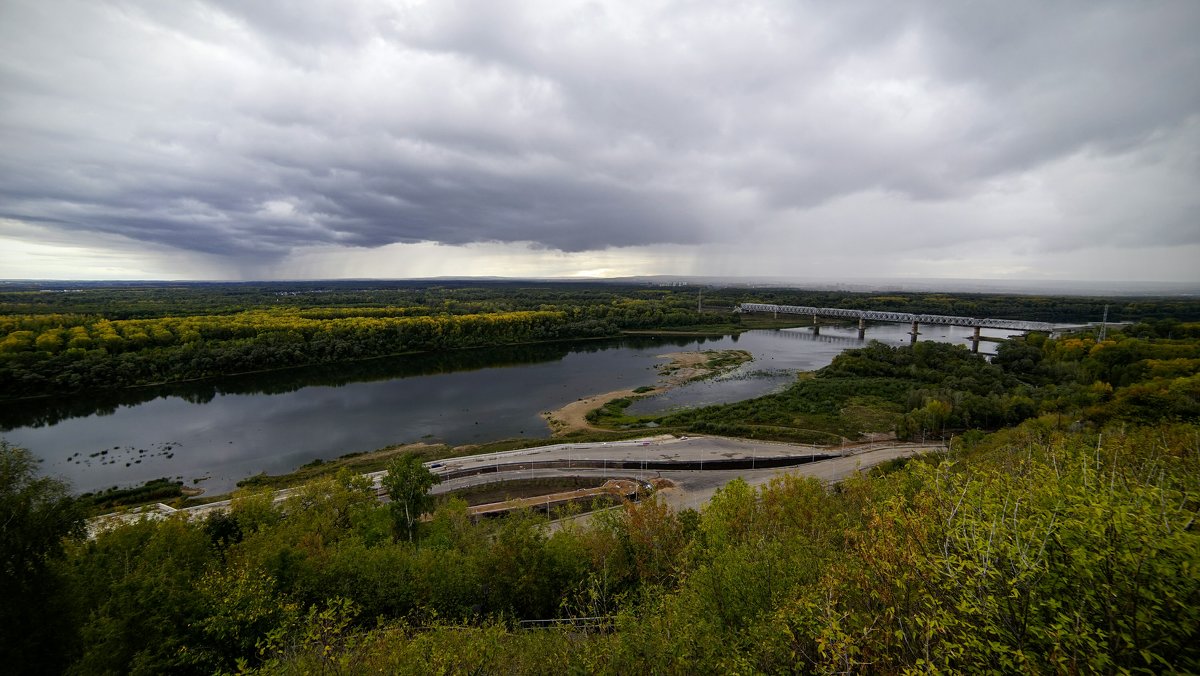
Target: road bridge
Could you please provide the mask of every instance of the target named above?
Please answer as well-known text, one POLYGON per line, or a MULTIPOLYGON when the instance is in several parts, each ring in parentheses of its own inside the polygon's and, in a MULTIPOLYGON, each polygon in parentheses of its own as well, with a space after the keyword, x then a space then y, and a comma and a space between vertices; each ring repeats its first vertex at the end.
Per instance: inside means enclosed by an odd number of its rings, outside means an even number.
POLYGON ((814 331, 819 333, 818 317, 845 319, 858 319, 859 339, 865 337, 866 321, 878 321, 898 323, 907 323, 911 325, 910 342, 915 343, 919 334, 920 324, 945 325, 973 328, 972 351, 978 352, 981 328, 990 328, 1025 332, 1034 331, 1052 332, 1055 328, 1051 323, 1017 320, 908 313, 884 311, 752 303, 743 303, 734 308, 735 313, 764 312, 813 316, 814 331))

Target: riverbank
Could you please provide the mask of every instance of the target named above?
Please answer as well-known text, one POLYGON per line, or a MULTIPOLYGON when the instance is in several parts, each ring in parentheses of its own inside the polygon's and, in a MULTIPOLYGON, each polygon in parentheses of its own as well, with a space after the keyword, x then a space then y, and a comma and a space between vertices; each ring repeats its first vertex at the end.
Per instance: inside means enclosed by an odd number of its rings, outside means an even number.
MULTIPOLYGON (((753 356, 745 350, 708 350, 679 352, 660 355, 666 361, 658 366, 658 383, 652 385, 603 393, 583 398, 542 415, 552 430, 552 437, 543 439, 507 439, 478 444, 451 445, 423 442, 391 445, 373 451, 347 454, 330 460, 320 459, 314 460, 290 472, 279 474, 260 473, 237 482, 239 488, 280 490, 302 485, 323 476, 328 476, 343 470, 358 474, 382 470, 394 457, 410 453, 419 455, 425 462, 480 454, 511 451, 557 443, 563 437, 568 436, 575 441, 619 440, 645 434, 645 430, 614 430, 591 425, 586 417, 589 412, 615 399, 644 396, 660 393, 689 382, 718 375, 752 360, 753 356)), ((192 505, 228 499, 231 494, 221 493, 186 499, 178 503, 192 505)))
POLYGON ((691 381, 716 376, 754 359, 746 350, 710 350, 669 353, 660 356, 671 361, 659 367, 659 381, 654 385, 618 390, 582 398, 541 415, 551 428, 553 438, 584 432, 611 432, 606 428, 594 425, 586 418, 590 412, 618 399, 655 395, 691 381))
MULTIPOLYGON (((358 474, 383 470, 395 457, 410 454, 418 455, 427 461, 453 457, 458 449, 446 445, 419 442, 393 445, 369 452, 347 454, 331 460, 316 459, 289 473, 278 475, 271 475, 263 473, 251 476, 238 482, 238 488, 260 488, 281 489, 305 484, 319 477, 337 473, 343 469, 358 474)), ((216 497, 225 498, 230 496, 224 495, 216 497)))

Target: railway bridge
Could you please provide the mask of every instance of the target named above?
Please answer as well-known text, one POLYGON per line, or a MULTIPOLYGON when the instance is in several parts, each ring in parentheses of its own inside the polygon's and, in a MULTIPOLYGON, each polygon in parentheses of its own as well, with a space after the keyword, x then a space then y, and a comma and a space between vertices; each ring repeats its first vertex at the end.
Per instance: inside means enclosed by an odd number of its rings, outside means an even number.
POLYGON ((972 351, 978 352, 981 328, 992 328, 1025 332, 1034 331, 1052 332, 1055 327, 1050 323, 1018 320, 968 317, 837 308, 826 308, 755 303, 743 303, 734 308, 735 313, 764 312, 803 315, 810 315, 813 319, 814 332, 819 333, 818 317, 858 320, 859 339, 865 338, 866 321, 878 321, 911 324, 910 343, 916 343, 920 324, 945 325, 973 328, 972 351))

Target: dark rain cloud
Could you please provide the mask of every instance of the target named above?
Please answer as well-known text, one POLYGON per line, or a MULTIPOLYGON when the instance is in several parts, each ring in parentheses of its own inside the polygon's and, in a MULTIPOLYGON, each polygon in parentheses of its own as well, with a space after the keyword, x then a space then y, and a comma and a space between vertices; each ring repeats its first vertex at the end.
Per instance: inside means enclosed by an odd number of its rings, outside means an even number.
POLYGON ((814 224, 798 216, 865 195, 887 195, 921 205, 969 201, 1024 173, 1050 177, 1059 220, 1041 229, 1019 223, 974 227, 916 222, 924 207, 908 214, 862 206, 842 235, 897 247, 1022 235, 1045 249, 1070 250, 1101 243, 1130 246, 1200 243, 1196 196, 1175 186, 1199 185, 1200 69, 1200 4, 1189 2, 941 3, 440 2, 408 5, 377 2, 207 2, 11 0, 0 9, 0 215, 80 234, 102 233, 209 254, 268 259, 308 245, 379 246, 396 242, 523 242, 569 252, 638 245, 720 243, 795 218, 792 236, 802 241, 814 224), (908 239, 894 234, 897 221, 920 232, 908 239))

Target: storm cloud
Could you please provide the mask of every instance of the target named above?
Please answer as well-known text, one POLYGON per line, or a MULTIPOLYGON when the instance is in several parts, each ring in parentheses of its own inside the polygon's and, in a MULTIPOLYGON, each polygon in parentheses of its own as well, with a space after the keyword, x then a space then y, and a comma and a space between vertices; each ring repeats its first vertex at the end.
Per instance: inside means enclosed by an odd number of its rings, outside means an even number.
POLYGON ((747 240, 829 254, 855 248, 862 255, 931 251, 1073 252, 1093 247, 1193 247, 1200 244, 1200 41, 1200 4, 1193 2, 732 2, 376 2, 7 0, 0 10, 0 217, 62 236, 112 237, 220 258, 277 261, 303 248, 376 248, 399 243, 512 244, 565 253, 670 246, 754 253, 747 240))

